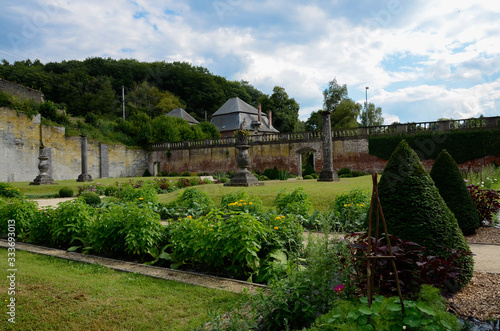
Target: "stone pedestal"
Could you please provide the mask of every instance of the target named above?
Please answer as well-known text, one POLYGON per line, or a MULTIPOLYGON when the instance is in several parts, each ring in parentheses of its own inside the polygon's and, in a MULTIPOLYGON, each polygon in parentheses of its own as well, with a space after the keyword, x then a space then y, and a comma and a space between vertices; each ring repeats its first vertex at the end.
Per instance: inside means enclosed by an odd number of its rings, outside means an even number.
POLYGON ((248 151, 250 147, 245 139, 238 139, 238 145, 234 146, 238 149, 238 154, 236 160, 239 169, 235 175, 231 179, 229 183, 223 184, 226 186, 250 186, 259 185, 258 180, 248 169, 250 165, 251 161, 250 156, 248 151))
POLYGON ((322 133, 323 157, 323 167, 318 179, 318 181, 339 181, 338 175, 333 168, 333 152, 332 135, 330 117, 331 111, 321 111, 322 119, 323 132, 322 133))
POLYGON ((40 174, 34 179, 35 180, 29 184, 31 185, 56 185, 59 183, 55 183, 53 179, 48 172, 49 170, 50 164, 49 157, 47 151, 42 144, 40 147, 39 155, 39 159, 40 161, 38 167, 40 174))
POLYGON ((92 176, 88 173, 87 162, 87 136, 83 135, 81 137, 81 155, 82 159, 81 162, 82 168, 82 172, 78 177, 77 182, 86 182, 93 181, 92 176))

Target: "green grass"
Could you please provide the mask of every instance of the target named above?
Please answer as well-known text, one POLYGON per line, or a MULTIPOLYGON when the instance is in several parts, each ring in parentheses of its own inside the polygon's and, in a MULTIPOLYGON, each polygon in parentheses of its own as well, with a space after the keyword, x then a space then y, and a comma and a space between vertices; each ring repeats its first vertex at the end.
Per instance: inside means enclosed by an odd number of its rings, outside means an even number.
MULTIPOLYGON (((164 330, 194 330, 209 318, 208 312, 215 309, 229 312, 238 299, 243 299, 243 295, 144 276, 139 274, 120 272, 102 266, 75 262, 16 250, 16 321, 14 325, 7 322, 6 305, 2 305, 2 319, 0 329, 5 330, 164 330)), ((4 268, 0 285, 0 298, 3 303, 8 299, 8 282, 4 268)), ((2 248, 0 252, 1 261, 7 261, 7 250, 2 248)))
MULTIPOLYGON (((316 180, 295 180, 283 181, 275 180, 261 182, 265 185, 246 187, 227 187, 222 184, 196 186, 197 189, 208 194, 214 201, 218 205, 221 201, 222 195, 243 189, 247 191, 250 195, 254 195, 261 199, 265 208, 269 209, 273 207, 273 202, 280 190, 284 189, 289 193, 298 187, 302 187, 307 194, 314 208, 321 211, 327 208, 329 203, 334 200, 337 195, 343 192, 356 188, 363 188, 372 189, 372 183, 371 174, 365 176, 350 178, 341 178, 339 182, 319 182, 316 180)), ((168 194, 160 195, 160 202, 173 202, 184 190, 178 190, 168 194)))

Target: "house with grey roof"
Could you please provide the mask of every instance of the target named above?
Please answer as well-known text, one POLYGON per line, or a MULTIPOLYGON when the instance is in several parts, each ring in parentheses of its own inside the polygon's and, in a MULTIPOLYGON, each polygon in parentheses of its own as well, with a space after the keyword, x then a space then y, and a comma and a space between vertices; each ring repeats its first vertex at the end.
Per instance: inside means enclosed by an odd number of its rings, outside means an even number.
POLYGON ((226 101, 212 116, 211 123, 215 125, 223 137, 232 137, 235 130, 247 130, 252 131, 256 134, 275 133, 280 133, 272 125, 272 114, 270 110, 268 116, 263 115, 260 106, 258 110, 237 97, 235 97, 226 101))
POLYGON ((168 116, 177 117, 186 120, 190 125, 198 124, 199 122, 186 112, 184 109, 180 108, 176 108, 164 116, 168 116))

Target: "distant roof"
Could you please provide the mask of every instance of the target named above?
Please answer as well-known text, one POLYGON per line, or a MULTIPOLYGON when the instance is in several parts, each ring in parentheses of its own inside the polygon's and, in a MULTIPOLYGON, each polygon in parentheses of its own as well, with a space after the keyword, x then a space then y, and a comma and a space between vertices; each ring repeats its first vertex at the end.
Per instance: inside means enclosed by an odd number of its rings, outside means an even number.
POLYGON ((194 124, 198 124, 199 122, 190 115, 183 109, 182 108, 178 108, 173 110, 167 114, 165 115, 168 116, 177 117, 185 120, 189 122, 187 123, 194 124))
POLYGON ((232 113, 245 113, 258 115, 258 110, 237 97, 235 97, 225 101, 227 102, 217 110, 212 116, 214 116, 232 113))
MULTIPOLYGON (((211 123, 215 125, 220 132, 233 131, 241 129, 246 130, 255 130, 258 123, 258 110, 240 99, 236 97, 230 99, 212 115, 211 123)), ((260 127, 258 129, 259 132, 268 132, 277 133, 280 132, 273 127, 269 127, 269 122, 267 116, 262 112, 260 127)))

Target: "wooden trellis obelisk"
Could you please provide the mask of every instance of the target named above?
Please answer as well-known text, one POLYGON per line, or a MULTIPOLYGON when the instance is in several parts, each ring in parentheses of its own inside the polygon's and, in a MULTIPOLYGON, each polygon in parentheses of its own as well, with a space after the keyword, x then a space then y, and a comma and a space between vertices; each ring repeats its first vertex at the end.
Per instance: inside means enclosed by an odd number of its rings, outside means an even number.
POLYGON ((386 259, 390 260, 394 272, 397 289, 401 304, 403 317, 405 315, 403 299, 400 287, 398 274, 395 262, 395 257, 393 254, 390 239, 388 233, 387 227, 378 194, 378 186, 377 173, 372 174, 373 188, 369 214, 368 240, 367 263, 367 289, 368 305, 370 308, 373 301, 374 274, 373 271, 376 259, 386 259), (389 252, 389 256, 376 255, 379 230, 380 219, 382 220, 383 228, 387 243, 389 252), (373 247, 371 237, 372 235, 373 213, 374 207, 376 210, 376 222, 374 246, 373 247))

